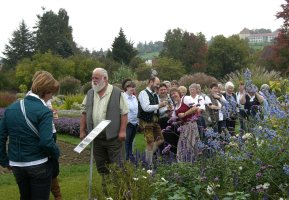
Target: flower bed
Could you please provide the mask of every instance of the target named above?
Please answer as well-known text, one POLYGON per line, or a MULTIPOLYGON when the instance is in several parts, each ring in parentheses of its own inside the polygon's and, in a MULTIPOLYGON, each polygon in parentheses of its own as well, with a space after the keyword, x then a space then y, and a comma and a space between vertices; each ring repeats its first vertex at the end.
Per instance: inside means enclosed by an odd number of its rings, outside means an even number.
POLYGON ((79 134, 80 122, 80 118, 76 118, 62 117, 64 118, 55 119, 54 121, 56 129, 58 133, 64 133, 73 136, 77 136, 78 138, 79 134))

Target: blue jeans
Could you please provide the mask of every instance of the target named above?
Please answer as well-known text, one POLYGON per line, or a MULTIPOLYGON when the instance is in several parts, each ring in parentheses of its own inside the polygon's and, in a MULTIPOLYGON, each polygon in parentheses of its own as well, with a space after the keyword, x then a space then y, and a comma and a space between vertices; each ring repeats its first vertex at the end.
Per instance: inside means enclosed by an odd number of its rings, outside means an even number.
POLYGON ((48 200, 49 198, 51 185, 52 175, 52 168, 51 163, 49 160, 48 162, 41 164, 33 166, 23 167, 12 167, 12 170, 19 188, 20 194, 20 200, 48 200))
POLYGON ((125 147, 126 153, 126 160, 130 160, 128 159, 132 158, 133 154, 132 147, 133 141, 135 137, 137 130, 138 124, 134 125, 130 123, 127 124, 126 133, 125 147))

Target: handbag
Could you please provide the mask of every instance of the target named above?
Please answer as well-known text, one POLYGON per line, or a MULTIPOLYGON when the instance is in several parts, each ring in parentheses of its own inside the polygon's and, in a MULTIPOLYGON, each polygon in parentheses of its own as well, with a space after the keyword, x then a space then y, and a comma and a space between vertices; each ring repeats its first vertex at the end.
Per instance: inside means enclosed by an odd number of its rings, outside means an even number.
POLYGON ((23 114, 27 124, 31 129, 37 136, 37 137, 41 137, 39 135, 39 132, 38 131, 28 118, 27 119, 24 103, 24 99, 22 99, 21 101, 20 99, 20 104, 21 110, 23 114))

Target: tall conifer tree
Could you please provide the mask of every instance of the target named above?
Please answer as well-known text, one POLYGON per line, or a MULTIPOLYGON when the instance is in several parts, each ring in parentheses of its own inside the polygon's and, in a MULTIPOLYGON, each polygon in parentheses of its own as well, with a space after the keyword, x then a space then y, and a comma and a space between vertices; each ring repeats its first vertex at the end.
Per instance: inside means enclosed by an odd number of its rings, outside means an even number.
POLYGON ((120 31, 118 37, 116 37, 112 45, 112 56, 113 60, 122 64, 129 65, 130 61, 137 55, 137 50, 133 47, 133 43, 132 43, 129 41, 127 41, 126 37, 122 28, 120 28, 120 31))
POLYGON ((35 44, 34 39, 33 33, 31 32, 24 21, 23 19, 20 23, 19 28, 12 33, 12 37, 13 38, 9 39, 9 44, 6 44, 5 47, 3 54, 7 57, 3 59, 4 63, 4 69, 14 69, 19 61, 24 58, 30 58, 33 56, 35 44))

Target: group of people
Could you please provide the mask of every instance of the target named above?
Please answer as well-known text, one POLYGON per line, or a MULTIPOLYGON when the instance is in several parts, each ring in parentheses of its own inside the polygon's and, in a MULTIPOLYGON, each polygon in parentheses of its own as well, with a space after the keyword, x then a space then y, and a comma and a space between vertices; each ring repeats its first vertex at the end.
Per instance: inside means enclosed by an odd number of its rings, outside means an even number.
MULTIPOLYGON (((226 131, 231 135, 235 134, 236 120, 240 120, 240 130, 246 129, 245 119, 255 115, 259 106, 266 100, 253 84, 245 87, 244 83, 240 83, 238 92, 234 91, 234 84, 230 81, 225 84, 224 91, 221 84, 211 83, 209 94, 203 94, 199 84, 193 83, 188 87, 180 86, 177 81, 162 81, 156 76, 150 78, 147 83, 147 87, 136 95, 136 83, 130 79, 123 80, 122 89, 110 84, 107 71, 102 68, 95 68, 92 73, 92 87, 87 93, 83 101, 83 106, 80 124, 80 139, 84 138, 103 120, 111 120, 111 123, 93 140, 93 153, 97 169, 105 182, 105 177, 109 172, 107 164, 118 162, 122 159, 133 160, 133 143, 137 130, 141 129, 144 134, 144 139, 146 144, 145 157, 148 166, 152 167, 154 154, 158 150, 162 151, 170 145, 170 151, 176 154, 176 158, 179 162, 186 161, 193 161, 198 154, 197 144, 199 140, 205 140, 204 130, 210 127, 220 134, 226 131)), ((43 72, 34 77, 31 89, 23 101, 18 101, 7 107, 0 125, 0 165, 12 169, 20 191, 21 199, 48 199, 52 183, 57 182, 59 150, 55 140, 55 136, 53 128, 53 114, 48 105, 49 101, 59 88, 59 84, 49 72, 43 72), (8 155, 6 144, 9 136, 8 155)))
MULTIPOLYGON (((265 95, 252 83, 247 85, 243 82, 239 82, 239 88, 236 92, 233 82, 229 81, 224 86, 219 83, 211 83, 208 94, 202 92, 200 84, 192 83, 188 88, 184 86, 180 86, 177 81, 163 81, 162 83, 158 77, 152 77, 148 82, 148 86, 136 96, 135 91, 135 84, 130 80, 125 80, 123 86, 126 96, 127 102, 129 102, 129 122, 127 128, 126 151, 126 159, 133 157, 132 150, 132 144, 138 125, 144 134, 146 144, 146 148, 145 152, 148 165, 152 165, 153 157, 154 153, 158 150, 162 151, 165 147, 170 146, 170 151, 176 154, 177 161, 193 161, 198 154, 197 144, 199 140, 205 142, 206 138, 205 133, 208 128, 212 128, 213 131, 223 136, 229 135, 233 136, 236 135, 236 124, 239 123, 239 132, 242 133, 249 130, 252 123, 254 123, 254 118, 258 111, 263 112, 265 107, 261 106, 266 103, 265 95)), ((269 86, 265 84, 260 87, 268 91, 269 86)))

